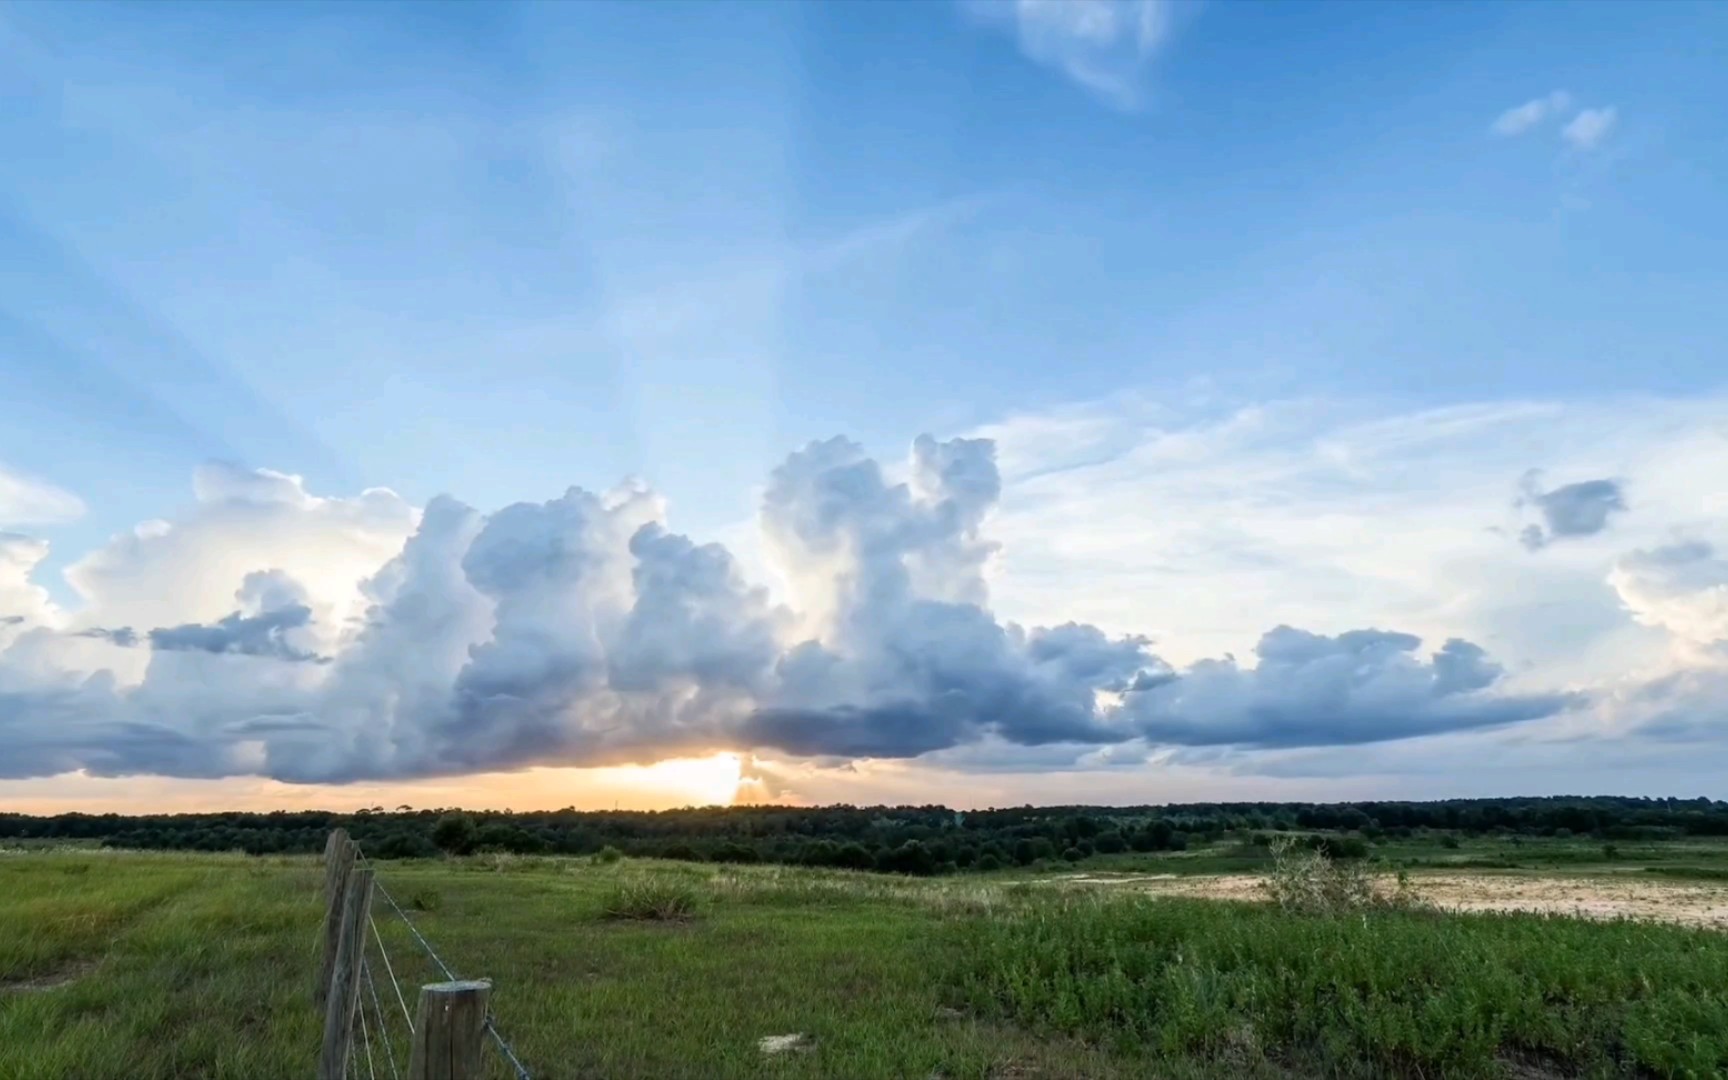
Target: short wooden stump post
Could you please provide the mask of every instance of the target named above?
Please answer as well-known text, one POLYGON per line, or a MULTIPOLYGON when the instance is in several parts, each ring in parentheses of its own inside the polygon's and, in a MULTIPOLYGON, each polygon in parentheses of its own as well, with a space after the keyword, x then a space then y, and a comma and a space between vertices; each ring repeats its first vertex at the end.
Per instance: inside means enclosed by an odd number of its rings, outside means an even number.
POLYGON ((422 986, 419 996, 408 1075, 409 1080, 478 1080, 482 1076, 483 1044, 491 983, 486 980, 460 980, 422 986))

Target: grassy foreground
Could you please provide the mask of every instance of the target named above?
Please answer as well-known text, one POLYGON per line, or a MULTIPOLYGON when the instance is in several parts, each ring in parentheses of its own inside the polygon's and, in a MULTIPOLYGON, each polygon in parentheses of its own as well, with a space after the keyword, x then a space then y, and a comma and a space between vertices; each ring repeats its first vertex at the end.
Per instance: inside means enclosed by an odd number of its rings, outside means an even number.
MULTIPOLYGON (((502 857, 380 864, 380 877, 460 975, 492 977, 498 1020, 537 1077, 720 1077, 979 1078, 1198 1076, 1728 1076, 1728 934, 1623 923, 1592 924, 1534 916, 1449 916, 1392 910, 1346 916, 1294 915, 1263 907, 1086 894, 1003 879, 918 880, 777 868, 502 857), (802 1048, 765 1058, 759 1039, 803 1034, 802 1048)), ((314 859, 71 852, 0 854, 0 1079, 300 1078, 311 1074, 321 1024, 309 1001, 321 905, 314 859)), ((394 919, 378 918, 405 994, 434 977, 394 919)))

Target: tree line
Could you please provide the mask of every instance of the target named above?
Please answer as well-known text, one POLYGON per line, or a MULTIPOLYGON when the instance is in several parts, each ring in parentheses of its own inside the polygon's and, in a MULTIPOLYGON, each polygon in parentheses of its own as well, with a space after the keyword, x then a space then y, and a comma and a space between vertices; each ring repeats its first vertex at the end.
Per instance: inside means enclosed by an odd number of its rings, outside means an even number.
POLYGON ((97 842, 115 848, 291 854, 320 852, 329 829, 345 827, 374 859, 414 858, 482 852, 589 855, 609 850, 628 855, 735 863, 770 862, 918 874, 981 870, 1129 851, 1175 851, 1235 834, 1293 830, 1321 834, 1311 841, 1333 856, 1360 857, 1372 843, 1428 831, 1456 835, 1590 836, 1606 840, 1653 840, 1728 835, 1728 801, 1610 797, 1548 797, 1405 802, 1280 803, 1258 802, 1176 804, 1123 807, 1057 806, 958 811, 942 806, 715 807, 652 811, 477 811, 374 807, 357 812, 297 811, 140 815, 70 813, 54 816, 0 814, 0 843, 10 840, 97 842))

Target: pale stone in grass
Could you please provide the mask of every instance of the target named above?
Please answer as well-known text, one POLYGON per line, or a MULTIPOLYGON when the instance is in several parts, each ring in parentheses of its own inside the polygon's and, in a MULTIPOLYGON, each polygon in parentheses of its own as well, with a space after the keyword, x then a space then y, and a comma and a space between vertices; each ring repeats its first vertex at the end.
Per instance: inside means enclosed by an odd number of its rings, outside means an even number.
POLYGON ((765 1036, 759 1039, 759 1049, 764 1055, 773 1056, 793 1052, 805 1052, 814 1048, 814 1040, 802 1033, 765 1036))

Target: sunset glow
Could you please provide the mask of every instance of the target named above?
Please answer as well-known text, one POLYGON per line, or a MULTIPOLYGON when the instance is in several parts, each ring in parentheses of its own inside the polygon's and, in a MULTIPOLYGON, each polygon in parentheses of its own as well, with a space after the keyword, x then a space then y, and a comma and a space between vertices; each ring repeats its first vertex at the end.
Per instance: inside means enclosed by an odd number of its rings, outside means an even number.
POLYGON ((738 754, 722 752, 705 757, 669 759, 651 764, 592 768, 536 768, 515 772, 391 782, 366 782, 347 785, 298 785, 257 777, 186 779, 151 777, 101 777, 80 773, 19 780, 0 780, 0 803, 13 812, 52 814, 76 811, 99 813, 198 812, 216 805, 227 809, 263 811, 321 808, 344 812, 377 805, 391 810, 399 806, 531 810, 563 808, 645 810, 733 804, 741 782, 742 762, 738 754))

